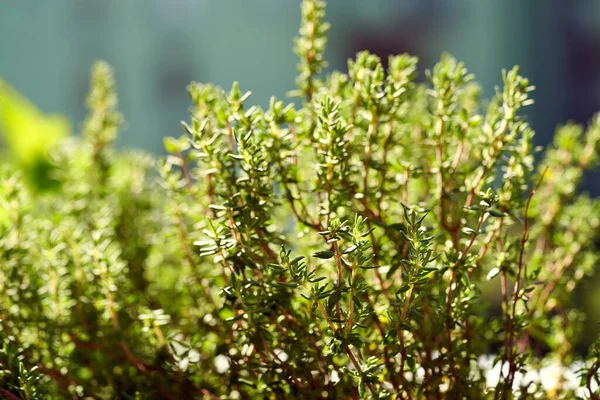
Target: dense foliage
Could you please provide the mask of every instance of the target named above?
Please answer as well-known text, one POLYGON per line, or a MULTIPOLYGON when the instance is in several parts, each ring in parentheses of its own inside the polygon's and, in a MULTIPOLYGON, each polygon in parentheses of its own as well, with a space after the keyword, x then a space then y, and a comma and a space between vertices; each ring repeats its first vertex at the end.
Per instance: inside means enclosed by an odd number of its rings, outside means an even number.
POLYGON ((530 103, 531 84, 515 68, 502 74, 504 84, 487 104, 480 99, 480 89, 462 63, 445 54, 423 83, 417 83, 417 59, 407 55, 391 56, 385 70, 379 58, 364 51, 348 64, 348 73, 336 72, 322 79, 327 26, 322 1, 305 0, 302 6, 302 26, 295 46, 300 59, 296 106, 273 99, 266 110, 248 104, 249 95, 234 85, 229 92, 208 84, 193 83, 187 88, 193 105, 182 137, 164 139, 168 156, 155 164, 149 156, 116 151, 112 146, 122 125, 111 68, 103 62, 94 65, 82 138, 65 141, 51 152, 53 191, 35 193, 26 186, 15 166, 2 165, 0 229, 0 396, 9 399, 79 398, 94 399, 290 398, 505 399, 590 397, 598 384, 600 342, 582 359, 572 347, 586 317, 574 307, 572 293, 597 265, 600 201, 576 193, 583 171, 597 166, 600 137, 600 116, 586 130, 573 124, 559 127, 554 142, 535 163, 532 129, 520 111, 530 103), (490 310, 479 295, 496 290, 501 293, 501 310, 490 310))

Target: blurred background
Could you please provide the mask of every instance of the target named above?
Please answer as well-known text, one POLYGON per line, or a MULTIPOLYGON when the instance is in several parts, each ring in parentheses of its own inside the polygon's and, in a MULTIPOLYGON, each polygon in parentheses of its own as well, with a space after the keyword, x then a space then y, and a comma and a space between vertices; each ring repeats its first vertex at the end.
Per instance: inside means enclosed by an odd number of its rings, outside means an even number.
MULTIPOLYGON (((120 146, 162 154, 162 137, 183 133, 178 121, 188 119, 189 102, 184 88, 191 81, 211 82, 229 89, 233 80, 239 80, 242 90, 252 90, 254 104, 266 106, 271 95, 281 98, 294 86, 297 59, 292 50, 300 19, 300 1, 262 0, 87 0, 31 1, 3 1, 0 5, 0 77, 37 106, 43 113, 66 115, 75 134, 85 114, 84 102, 90 67, 95 58, 105 59, 115 67, 121 107, 127 121, 127 130, 120 138, 120 146)), ((527 110, 539 145, 547 145, 557 124, 571 120, 585 125, 600 108, 600 1, 583 1, 509 0, 490 2, 471 0, 450 1, 436 0, 329 0, 326 19, 332 24, 327 50, 330 69, 346 69, 347 59, 365 48, 386 60, 389 54, 408 52, 419 57, 421 70, 432 67, 445 50, 464 62, 484 88, 484 98, 492 97, 495 85, 501 84, 501 69, 518 64, 537 89, 534 93, 535 104, 527 110)), ((596 196, 600 193, 600 174, 586 176, 585 190, 596 196)), ((598 312, 598 296, 585 296, 580 300, 598 312)), ((585 292, 597 292, 600 282, 590 282, 585 292)))
MULTIPOLYGON (((140 147, 157 154, 162 151, 162 136, 181 133, 179 121, 187 118, 188 101, 184 87, 192 80, 215 83, 229 89, 233 80, 238 80, 243 90, 252 90, 254 103, 266 106, 271 93, 282 99, 294 84, 296 58, 292 50, 293 37, 297 34, 300 17, 299 1, 261 0, 63 0, 59 1, 9 1, 0 4, 0 76, 44 111, 66 115, 74 124, 75 132, 85 113, 83 100, 88 86, 89 69, 94 58, 103 58, 115 66, 122 110, 128 122, 127 133, 121 136, 121 144, 128 147, 140 147)), ((361 49, 368 49, 386 59, 389 54, 407 52, 419 56, 421 69, 431 68, 445 50, 464 62, 484 86, 484 97, 492 97, 494 85, 501 83, 501 69, 518 64, 536 87, 535 105, 528 110, 539 144, 547 142, 556 124, 572 120, 585 124, 600 107, 600 2, 563 2, 506 0, 501 2, 422 0, 380 0, 367 3, 359 0, 330 0, 327 10, 327 20, 332 24, 327 53, 331 69, 346 69, 347 59, 361 49)), ((598 194, 599 186, 589 185, 589 189, 598 194)))

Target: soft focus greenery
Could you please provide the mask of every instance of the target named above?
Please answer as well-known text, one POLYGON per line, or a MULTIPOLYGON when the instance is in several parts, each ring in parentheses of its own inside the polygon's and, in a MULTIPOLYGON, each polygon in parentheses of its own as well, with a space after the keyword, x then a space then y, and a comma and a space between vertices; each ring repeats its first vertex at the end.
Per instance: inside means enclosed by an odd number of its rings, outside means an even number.
POLYGON ((63 138, 70 134, 70 127, 67 120, 59 116, 52 115, 48 116, 43 114, 0 78, 0 141, 5 147, 4 152, 0 153, 3 157, 8 158, 23 172, 25 180, 35 189, 46 189, 54 186, 54 182, 49 175, 51 165, 48 159, 47 151, 54 146, 63 138))
MULTIPOLYGON (((50 178, 57 184, 55 191, 35 192, 24 184, 22 163, 2 164, 0 199, 5 215, 0 224, 0 340, 0 396, 10 399, 374 398, 427 399, 597 398, 600 341, 582 359, 572 347, 587 321, 574 304, 572 293, 597 265, 600 201, 576 194, 583 171, 596 166, 600 134, 600 116, 587 129, 569 124, 558 129, 555 140, 535 167, 533 133, 523 115, 532 87, 516 68, 503 73, 504 85, 488 103, 479 98, 480 90, 464 65, 447 55, 427 74, 427 83, 416 83, 417 60, 409 55, 391 56, 386 71, 376 56, 363 52, 349 62, 348 71, 321 77, 327 28, 322 1, 304 0, 302 8, 303 21, 295 49, 300 58, 297 96, 299 108, 273 99, 268 109, 249 106, 249 96, 235 84, 229 92, 208 84, 190 83, 191 113, 182 137, 164 139, 168 156, 157 162, 142 154, 115 151, 112 146, 122 125, 111 68, 101 61, 93 67, 82 138, 63 140, 49 152, 50 178), (502 310, 494 315, 480 298, 484 284, 502 292, 502 310)), ((39 127, 20 124, 15 132, 39 127)))

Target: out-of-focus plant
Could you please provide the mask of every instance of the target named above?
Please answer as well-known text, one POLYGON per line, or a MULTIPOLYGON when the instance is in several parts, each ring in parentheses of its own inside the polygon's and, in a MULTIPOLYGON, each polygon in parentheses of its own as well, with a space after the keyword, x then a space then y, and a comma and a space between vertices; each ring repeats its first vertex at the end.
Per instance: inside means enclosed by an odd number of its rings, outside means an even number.
POLYGON ((478 87, 464 65, 446 54, 427 75, 427 83, 416 83, 417 59, 407 55, 391 56, 385 70, 379 58, 364 51, 348 64, 348 72, 321 77, 325 41, 324 2, 304 0, 302 29, 296 47, 300 60, 297 96, 303 97, 298 107, 272 98, 268 109, 248 105, 249 95, 234 84, 228 92, 208 84, 193 83, 187 88, 192 102, 190 121, 183 123, 184 136, 164 139, 168 155, 155 165, 148 156, 117 152, 112 146, 121 125, 111 68, 105 62, 94 65, 82 140, 64 142, 50 153, 60 191, 32 197, 13 165, 3 165, 0 198, 8 216, 0 228, 0 332, 4 346, 0 356, 0 394, 8 398, 186 399, 191 398, 331 398, 459 399, 598 398, 599 362, 597 345, 582 359, 572 347, 585 318, 572 304, 572 291, 598 264, 599 201, 576 194, 582 171, 597 166, 600 120, 597 116, 587 129, 571 125, 561 127, 537 168, 534 162, 533 132, 523 115, 532 87, 516 68, 503 72, 503 85, 484 109, 478 87), (484 282, 502 292, 502 311, 493 318, 479 298, 484 282))
POLYGON ((0 78, 0 155, 15 163, 23 173, 25 181, 29 184, 32 189, 47 189, 56 186, 56 182, 52 179, 51 164, 49 160, 49 150, 70 133, 70 126, 67 120, 63 117, 55 115, 44 115, 32 104, 0 78))

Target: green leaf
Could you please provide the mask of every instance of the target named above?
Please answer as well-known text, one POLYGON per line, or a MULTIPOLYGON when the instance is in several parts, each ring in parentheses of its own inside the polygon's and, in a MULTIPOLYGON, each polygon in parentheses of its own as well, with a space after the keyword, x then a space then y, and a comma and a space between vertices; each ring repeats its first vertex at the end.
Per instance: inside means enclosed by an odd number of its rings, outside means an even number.
POLYGON ((486 278, 488 281, 492 279, 497 276, 500 272, 500 269, 496 267, 495 267, 491 269, 487 275, 486 278))
POLYGON ((532 270, 529 276, 529 280, 536 280, 538 277, 541 271, 541 266, 537 266, 533 271, 532 270))
POLYGON ((397 334, 398 336, 398 330, 396 329, 390 329, 392 330, 388 331, 386 335, 384 340, 384 344, 388 345, 389 344, 395 343, 398 339, 397 334))
POLYGON ((411 285, 410 284, 406 284, 402 286, 396 291, 396 294, 400 294, 406 292, 410 289, 411 285))
POLYGON ((332 292, 328 299, 328 303, 327 304, 328 310, 332 310, 339 302, 341 298, 341 294, 339 291, 335 291, 333 292, 332 292))
POLYGON ((305 258, 304 256, 300 256, 295 258, 289 262, 291 266, 296 264, 305 258))
POLYGON ((343 251, 343 254, 349 254, 355 251, 358 247, 357 245, 354 245, 348 248, 343 251))
POLYGON ((164 139, 163 137, 163 142, 165 149, 168 153, 175 154, 179 153, 181 151, 179 147, 179 142, 175 139, 171 137, 165 137, 164 139))
POLYGON ((413 241, 412 239, 407 236, 404 232, 405 231, 400 230, 400 233, 404 239, 408 242, 412 243, 413 241))
POLYGON ((334 257, 335 253, 332 251, 327 250, 325 251, 318 251, 312 254, 312 256, 321 259, 329 259, 333 257, 334 257))
POLYGON ((369 229, 365 232, 361 234, 361 238, 362 236, 363 238, 369 236, 371 232, 372 232, 377 228, 373 227, 369 229))
POLYGON ((278 286, 282 286, 288 288, 297 288, 299 284, 286 282, 277 281, 275 282, 278 286))

